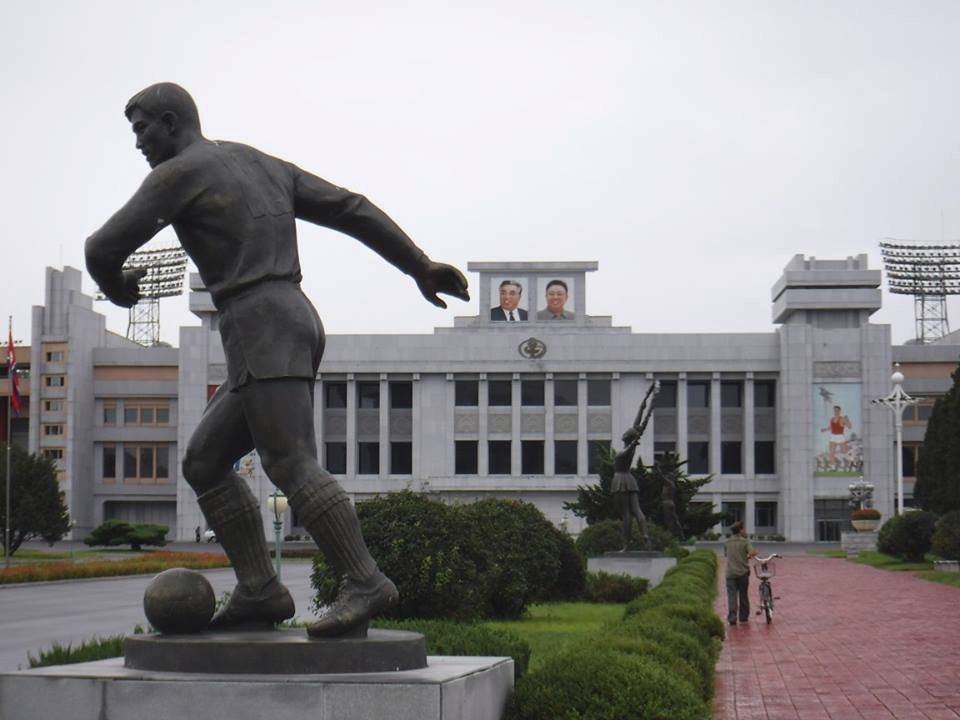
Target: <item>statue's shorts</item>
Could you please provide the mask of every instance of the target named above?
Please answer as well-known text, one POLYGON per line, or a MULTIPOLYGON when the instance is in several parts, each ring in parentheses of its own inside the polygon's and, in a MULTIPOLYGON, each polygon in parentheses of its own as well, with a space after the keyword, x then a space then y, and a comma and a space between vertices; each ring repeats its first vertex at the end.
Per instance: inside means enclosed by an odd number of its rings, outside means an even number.
POLYGON ((220 333, 226 357, 229 389, 234 392, 252 379, 293 378, 315 379, 324 348, 325 338, 322 324, 318 314, 297 283, 277 280, 262 282, 227 299, 219 308, 220 333))

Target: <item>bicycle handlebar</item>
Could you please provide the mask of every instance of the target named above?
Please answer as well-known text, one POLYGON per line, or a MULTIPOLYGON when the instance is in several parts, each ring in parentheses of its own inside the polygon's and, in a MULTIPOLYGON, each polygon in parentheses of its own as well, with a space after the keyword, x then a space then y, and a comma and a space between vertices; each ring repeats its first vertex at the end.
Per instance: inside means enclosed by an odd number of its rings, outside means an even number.
POLYGON ((782 554, 774 553, 769 556, 765 558, 762 558, 758 556, 754 556, 754 561, 761 563, 766 563, 775 558, 782 558, 782 554))

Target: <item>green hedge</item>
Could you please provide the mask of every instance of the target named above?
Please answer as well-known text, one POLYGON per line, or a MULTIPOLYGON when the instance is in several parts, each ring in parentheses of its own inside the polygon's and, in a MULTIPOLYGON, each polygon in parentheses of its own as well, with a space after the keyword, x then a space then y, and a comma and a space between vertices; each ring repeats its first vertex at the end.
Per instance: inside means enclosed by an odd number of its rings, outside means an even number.
POLYGON ((528 667, 531 650, 529 645, 515 634, 507 630, 492 628, 478 624, 462 623, 446 620, 432 620, 410 619, 408 620, 377 620, 372 623, 373 627, 384 629, 402 630, 422 633, 426 637, 427 653, 431 655, 512 657, 515 663, 514 668, 515 679, 519 679, 528 667))
MULTIPOLYGON (((464 505, 449 505, 407 490, 376 497, 356 506, 366 544, 379 565, 398 587, 401 601, 388 613, 391 618, 450 619, 468 621, 483 618, 519 618, 531 602, 579 598, 585 586, 585 563, 570 538, 553 525, 533 504, 513 500, 487 499, 464 505)), ((316 555, 311 581, 316 591, 313 607, 316 611, 335 599, 340 581, 329 570, 322 555, 316 555)))
POLYGON ((931 550, 936 520, 936 516, 932 513, 925 511, 911 511, 901 515, 892 517, 883 524, 878 534, 877 543, 878 551, 890 555, 898 556, 908 561, 915 562, 923 562, 925 554, 931 550))
POLYGON ((954 560, 960 560, 960 511, 953 511, 940 517, 936 524, 932 540, 932 551, 943 559, 954 560))
POLYGON ((657 587, 629 602, 621 621, 544 664, 518 682, 508 707, 507 720, 612 720, 639 718, 708 720, 713 692, 715 665, 726 627, 712 609, 716 592, 717 556, 710 550, 696 550, 668 571, 657 587))

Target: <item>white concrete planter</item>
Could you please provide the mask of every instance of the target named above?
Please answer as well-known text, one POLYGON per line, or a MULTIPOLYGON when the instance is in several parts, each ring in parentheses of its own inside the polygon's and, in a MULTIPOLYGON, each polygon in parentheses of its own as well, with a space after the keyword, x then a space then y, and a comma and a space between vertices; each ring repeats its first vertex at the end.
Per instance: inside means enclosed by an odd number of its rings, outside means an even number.
POLYGON ((853 527, 859 532, 874 532, 880 525, 880 519, 862 519, 860 520, 851 520, 853 527))
POLYGON ((934 561, 934 570, 942 572, 960 572, 960 561, 952 560, 944 560, 942 561, 934 561))

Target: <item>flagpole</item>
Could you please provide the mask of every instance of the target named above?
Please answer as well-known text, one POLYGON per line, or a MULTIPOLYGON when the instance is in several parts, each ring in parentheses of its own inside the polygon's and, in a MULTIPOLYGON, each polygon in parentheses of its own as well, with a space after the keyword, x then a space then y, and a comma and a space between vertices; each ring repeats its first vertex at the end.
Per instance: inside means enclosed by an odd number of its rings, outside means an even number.
MULTIPOLYGON (((14 390, 14 380, 10 371, 10 362, 8 356, 8 373, 7 420, 6 437, 7 441, 6 464, 5 511, 4 550, 5 567, 10 568, 10 528, 11 506, 11 466, 12 444, 12 398, 14 390)), ((12 337, 12 316, 8 316, 8 338, 12 337)))

